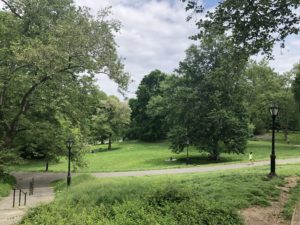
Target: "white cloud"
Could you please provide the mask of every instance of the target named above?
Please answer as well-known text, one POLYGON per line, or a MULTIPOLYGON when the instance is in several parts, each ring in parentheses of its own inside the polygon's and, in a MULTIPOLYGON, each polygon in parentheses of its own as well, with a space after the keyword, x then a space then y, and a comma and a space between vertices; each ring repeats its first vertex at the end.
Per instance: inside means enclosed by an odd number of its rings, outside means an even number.
MULTIPOLYGON (((118 52, 120 56, 126 59, 124 62, 126 71, 130 73, 134 81, 131 85, 129 91, 134 93, 143 76, 155 69, 159 69, 170 74, 177 67, 179 62, 185 57, 185 51, 192 42, 187 38, 197 32, 193 22, 187 23, 186 18, 188 14, 184 9, 184 5, 178 0, 81 0, 74 0, 77 5, 90 7, 92 13, 95 14, 99 10, 112 5, 113 17, 121 21, 122 25, 121 31, 116 36, 116 40, 119 46, 118 52)), ((278 43, 274 49, 274 60, 269 63, 276 71, 282 73, 290 70, 300 59, 300 37, 295 35, 288 38, 285 43, 286 49, 281 49, 278 43)), ((97 75, 98 83, 102 90, 110 94, 114 94, 120 96, 117 92, 117 85, 111 81, 104 75, 97 75)))
MULTIPOLYGON (((76 0, 76 4, 89 6, 94 12, 106 6, 112 5, 113 9, 114 17, 122 22, 122 26, 121 33, 117 35, 116 39, 119 46, 119 55, 127 59, 124 61, 126 70, 131 73, 134 83, 129 87, 132 94, 136 89, 143 76, 155 69, 159 69, 170 74, 177 67, 179 62, 185 57, 185 51, 192 42, 187 38, 197 32, 196 28, 193 22, 187 24, 186 20, 187 14, 184 9, 184 5, 177 0, 162 1, 158 0, 150 0, 146 1, 140 0, 104 0, 100 1, 90 0, 76 0)), ((270 61, 270 66, 278 72, 282 73, 291 70, 294 64, 300 62, 300 37, 295 35, 287 38, 285 43, 286 48, 282 49, 278 43, 274 48, 274 60, 270 61)), ((105 91, 111 94, 116 94, 116 84, 113 88, 112 82, 101 78, 99 81, 100 87, 105 91)), ((258 60, 262 57, 254 57, 258 60)))
MULTIPOLYGON (((170 74, 178 65, 179 61, 183 59, 185 55, 185 50, 189 47, 192 42, 187 38, 196 32, 194 24, 186 22, 187 14, 184 9, 184 5, 177 1, 165 1, 151 0, 147 1, 137 0, 105 0, 101 1, 85 0, 75 0, 76 4, 89 7, 94 14, 103 7, 112 6, 113 17, 122 22, 122 27, 120 33, 116 35, 116 40, 119 46, 119 55, 125 58, 125 68, 131 75, 134 81, 129 90, 131 93, 135 91, 143 76, 155 69, 159 69, 170 74)), ((106 78, 100 77, 99 84, 102 90, 110 94, 117 94, 117 88, 106 78)))
POLYGON ((299 56, 300 48, 300 37, 295 35, 294 35, 287 38, 285 44, 285 48, 280 48, 279 44, 276 45, 273 52, 274 56, 274 60, 270 61, 270 66, 274 68, 277 72, 281 73, 286 72, 292 69, 294 64, 299 63, 300 59, 300 54, 299 56))

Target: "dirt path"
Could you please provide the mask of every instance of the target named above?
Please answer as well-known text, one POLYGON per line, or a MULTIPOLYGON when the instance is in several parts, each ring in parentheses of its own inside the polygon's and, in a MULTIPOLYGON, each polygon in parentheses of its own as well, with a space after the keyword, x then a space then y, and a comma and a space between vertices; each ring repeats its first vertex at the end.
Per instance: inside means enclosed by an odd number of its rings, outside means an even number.
POLYGON ((300 225, 300 203, 299 201, 294 210, 294 211, 291 223, 290 225, 300 225))
POLYGON ((244 218, 247 225, 290 225, 290 221, 286 221, 282 216, 282 211, 284 206, 288 199, 289 195, 289 189, 295 187, 299 178, 297 177, 287 177, 286 180, 286 184, 282 187, 276 187, 282 191, 280 195, 280 197, 278 201, 271 202, 271 205, 268 207, 264 207, 256 206, 242 210, 241 214, 242 214, 244 218))
POLYGON ((33 177, 35 182, 34 194, 27 197, 27 202, 26 206, 23 205, 24 201, 23 195, 21 202, 21 206, 18 206, 18 198, 19 190, 16 194, 16 199, 15 208, 12 207, 13 199, 13 190, 8 197, 1 199, 0 204, 0 225, 10 225, 19 222, 29 208, 37 206, 38 204, 50 202, 54 199, 54 193, 53 188, 49 186, 52 181, 65 177, 65 173, 45 174, 47 173, 13 173, 17 180, 17 188, 21 188, 23 191, 28 193, 29 183, 33 177))

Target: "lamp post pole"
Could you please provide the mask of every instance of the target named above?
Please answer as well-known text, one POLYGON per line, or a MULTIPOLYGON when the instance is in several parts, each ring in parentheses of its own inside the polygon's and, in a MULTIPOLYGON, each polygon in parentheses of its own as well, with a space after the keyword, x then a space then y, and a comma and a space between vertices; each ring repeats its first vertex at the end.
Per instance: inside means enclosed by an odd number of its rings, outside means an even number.
POLYGON ((71 182, 70 166, 70 160, 71 150, 71 146, 68 146, 68 171, 67 182, 67 186, 70 186, 71 182))
POLYGON ((275 117, 277 116, 273 115, 272 116, 272 151, 270 156, 271 164, 271 171, 269 175, 272 176, 276 176, 276 164, 275 159, 276 161, 275 148, 275 117))
POLYGON ((277 104, 273 103, 270 108, 270 112, 272 116, 272 151, 270 157, 270 162, 271 170, 269 174, 270 177, 276 176, 276 163, 275 146, 275 120, 278 112, 278 108, 277 104))
POLYGON ((73 141, 69 138, 66 143, 68 150, 68 169, 67 182, 67 186, 70 186, 71 182, 71 173, 70 169, 71 170, 70 166, 71 162, 71 150, 73 143, 73 141))

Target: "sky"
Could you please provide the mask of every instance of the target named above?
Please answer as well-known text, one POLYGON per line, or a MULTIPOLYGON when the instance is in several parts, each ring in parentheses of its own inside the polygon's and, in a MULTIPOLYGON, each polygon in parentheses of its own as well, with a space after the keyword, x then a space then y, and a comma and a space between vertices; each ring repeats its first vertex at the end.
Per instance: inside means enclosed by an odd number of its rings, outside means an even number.
MULTIPOLYGON (((119 54, 124 60, 125 70, 131 74, 132 82, 129 87, 129 91, 126 97, 134 97, 134 94, 143 76, 148 74, 153 70, 158 69, 167 73, 172 73, 178 66, 179 62, 185 58, 185 51, 193 42, 187 38, 197 32, 194 21, 188 22, 185 20, 189 13, 185 12, 183 3, 178 0, 103 0, 99 1, 95 0, 75 0, 76 4, 88 6, 94 14, 98 10, 106 6, 112 6, 113 17, 121 21, 122 25, 120 33, 116 34, 116 40, 119 46, 118 50, 119 54)), ((300 58, 299 54, 300 50, 300 37, 295 36, 287 37, 285 49, 280 49, 279 44, 274 47, 274 60, 270 62, 270 66, 277 72, 282 73, 291 70, 294 64, 299 62, 300 58)), ((108 94, 112 94, 122 98, 117 91, 117 85, 104 76, 97 76, 100 88, 108 94)), ((212 9, 218 4, 219 0, 204 0, 204 5, 207 10, 212 9)), ((254 59, 260 60, 262 57, 254 57, 254 59)))
MULTIPOLYGON (((129 91, 126 97, 133 97, 138 86, 144 75, 148 74, 153 70, 158 69, 167 73, 171 73, 178 67, 178 63, 184 58, 186 49, 190 46, 192 41, 187 38, 197 32, 193 23, 187 23, 186 20, 188 13, 185 12, 183 3, 178 0, 103 0, 99 1, 93 0, 75 0, 76 4, 83 6, 88 6, 93 14, 103 7, 112 6, 112 17, 120 21, 122 25, 120 32, 116 34, 116 41, 118 45, 118 52, 120 57, 124 58, 123 62, 125 66, 125 70, 130 73, 132 81, 129 87, 129 91)), ((117 86, 104 75, 97 75, 99 87, 108 94, 112 94, 121 97, 117 90, 117 86)))
MULTIPOLYGON (((172 73, 178 66, 179 62, 185 58, 185 51, 193 42, 187 38, 198 32, 193 21, 187 22, 186 18, 188 15, 183 4, 178 0, 74 0, 77 5, 90 7, 92 14, 96 15, 97 11, 105 7, 112 6, 112 17, 120 21, 122 25, 120 32, 116 34, 116 41, 118 45, 118 50, 119 56, 123 58, 123 62, 125 66, 125 70, 130 73, 132 81, 128 89, 127 97, 134 97, 134 94, 143 76, 148 74, 153 70, 158 69, 166 73, 172 73)), ((282 73, 291 70, 294 64, 299 62, 300 58, 299 54, 300 50, 300 36, 289 36, 286 41, 286 48, 282 49, 277 45, 274 49, 274 61, 270 61, 270 66, 277 72, 282 73)), ((123 98, 117 91, 117 85, 111 81, 104 75, 97 75, 97 83, 103 91, 110 95, 114 95, 123 98)), ((204 5, 206 9, 212 9, 218 4, 219 0, 204 0, 204 5)), ((256 57, 258 60, 262 57, 256 57)))

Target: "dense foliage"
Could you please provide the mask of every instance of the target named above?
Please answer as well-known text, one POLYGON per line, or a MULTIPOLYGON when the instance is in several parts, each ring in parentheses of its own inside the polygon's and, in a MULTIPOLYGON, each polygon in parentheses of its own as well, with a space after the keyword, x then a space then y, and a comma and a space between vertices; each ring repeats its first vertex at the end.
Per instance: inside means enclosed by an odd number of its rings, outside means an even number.
POLYGON ((161 92, 160 86, 161 82, 166 79, 167 75, 158 70, 154 70, 143 78, 140 84, 136 93, 136 99, 130 99, 129 104, 132 111, 131 118, 131 127, 128 133, 128 137, 132 139, 137 139, 145 141, 152 141, 163 140, 166 136, 167 131, 165 125, 166 125, 164 116, 158 113, 154 114, 151 110, 151 100, 156 97, 161 95, 162 91, 161 92))
POLYGON ((3 197, 4 197, 8 196, 12 188, 15 183, 15 178, 12 176, 8 174, 2 173, 0 173, 0 200, 2 196, 3 197))
POLYGON ((105 73, 112 79, 118 83, 121 89, 126 88, 128 81, 128 74, 123 72, 123 66, 116 52, 116 44, 114 40, 114 32, 119 30, 119 22, 111 19, 109 9, 105 9, 99 12, 97 17, 93 17, 87 8, 77 8, 71 0, 35 0, 31 1, 23 0, 2 0, 5 6, 4 10, 0 11, 0 93, 0 163, 10 162, 12 151, 21 151, 27 158, 31 155, 41 156, 49 160, 64 153, 64 141, 70 134, 76 141, 78 151, 88 133, 89 118, 94 110, 91 104, 93 95, 95 73, 105 73))
POLYGON ((291 86, 293 81, 293 76, 292 72, 281 74, 277 73, 268 65, 268 61, 263 60, 259 63, 250 60, 243 75, 245 76, 245 85, 247 100, 247 107, 250 119, 250 123, 253 127, 254 134, 264 134, 267 130, 271 128, 270 112, 267 110, 271 102, 277 102, 280 108, 280 110, 276 122, 276 127, 285 131, 286 136, 289 130, 299 130, 299 115, 296 103, 293 95, 291 86))
POLYGON ((193 46, 188 49, 186 53, 186 59, 181 62, 176 75, 169 77, 162 85, 162 94, 160 99, 156 98, 157 108, 161 105, 162 113, 168 122, 169 132, 169 136, 172 150, 178 153, 183 151, 188 144, 197 147, 200 151, 210 152, 212 159, 218 160, 221 152, 226 152, 243 153, 245 149, 248 135, 248 120, 247 113, 244 102, 244 96, 243 76, 241 76, 246 61, 241 57, 237 58, 226 41, 221 37, 218 39, 209 39, 197 46, 193 46))
POLYGON ((214 224, 231 225, 244 224, 236 210, 253 205, 261 205, 266 206, 271 197, 277 197, 280 191, 273 186, 284 183, 283 178, 277 178, 269 180, 262 175, 247 173, 246 175, 236 173, 233 175, 226 174, 222 175, 217 174, 203 175, 192 175, 176 176, 171 178, 163 177, 139 178, 130 178, 103 180, 98 180, 84 176, 74 178, 72 186, 69 190, 65 190, 65 183, 60 183, 56 189, 60 191, 54 203, 33 209, 21 223, 25 225, 34 223, 41 224, 78 224, 78 220, 83 224, 89 225, 100 224, 126 224, 130 225, 135 224, 160 224, 164 225, 175 224, 214 224), (260 187, 259 191, 256 187, 260 187))
POLYGON ((112 136, 116 139, 120 138, 123 139, 128 128, 130 121, 130 115, 131 111, 127 103, 121 102, 120 103, 119 99, 113 96, 109 96, 99 101, 98 105, 96 107, 96 113, 92 117, 92 134, 95 141, 99 141, 103 142, 105 138, 108 138, 108 150, 111 150, 112 136))
POLYGON ((300 63, 296 65, 295 64, 294 70, 293 68, 292 73, 295 77, 295 79, 293 83, 293 87, 292 85, 295 100, 297 103, 299 111, 300 111, 300 63))

